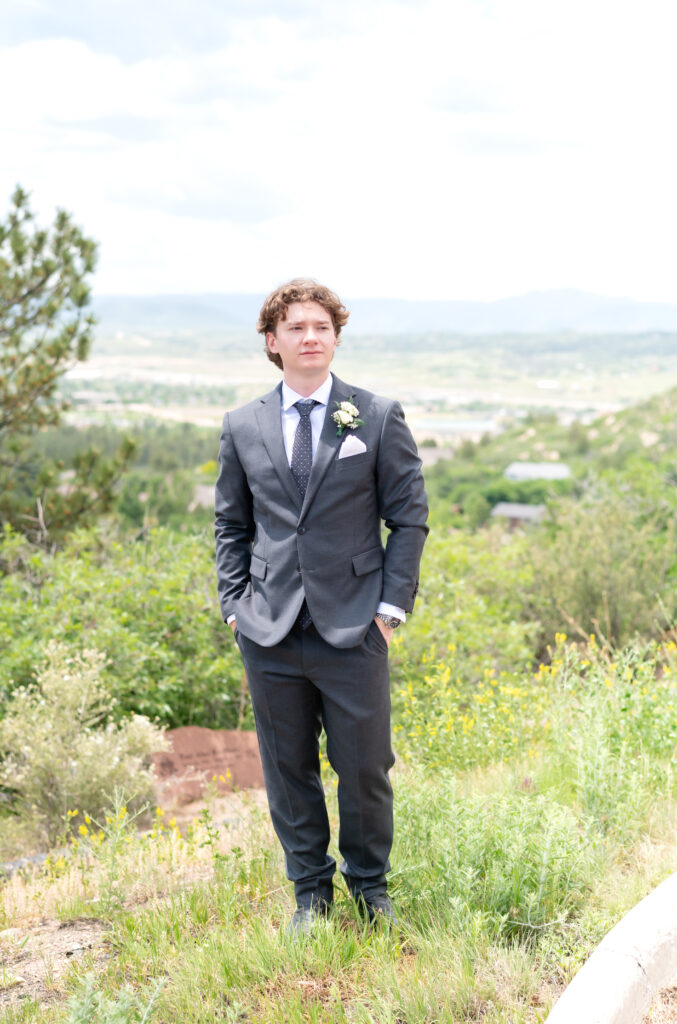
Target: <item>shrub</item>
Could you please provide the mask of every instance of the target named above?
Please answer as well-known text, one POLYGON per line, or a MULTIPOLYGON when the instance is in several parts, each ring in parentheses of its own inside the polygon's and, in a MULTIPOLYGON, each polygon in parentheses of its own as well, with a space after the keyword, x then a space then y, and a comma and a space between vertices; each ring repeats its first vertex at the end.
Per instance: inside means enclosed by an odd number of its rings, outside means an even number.
POLYGON ((550 665, 541 667, 545 688, 551 692, 551 706, 546 716, 550 727, 543 753, 543 763, 534 780, 538 788, 548 788, 589 815, 603 834, 611 833, 627 841, 637 837, 647 827, 660 804, 674 793, 677 783, 672 762, 677 738, 677 648, 674 643, 633 645, 613 655, 597 646, 593 639, 583 647, 561 643, 550 665))
POLYGON ((419 905, 420 923, 440 924, 440 914, 464 927, 463 921, 478 915, 486 919, 494 938, 515 936, 528 939, 548 927, 566 922, 579 911, 599 863, 599 852, 589 840, 586 822, 570 809, 545 796, 525 793, 502 793, 489 796, 459 795, 457 782, 451 773, 437 771, 434 776, 416 772, 414 785, 405 777, 397 788, 397 828, 394 860, 404 866, 399 877, 399 895, 419 905))
POLYGON ((65 1024, 90 1024, 95 1021, 99 1024, 135 1024, 148 1019, 147 1011, 142 1018, 143 1008, 140 998, 127 987, 123 987, 114 998, 96 989, 96 980, 92 974, 87 974, 77 992, 70 997, 67 1005, 68 1015, 65 1024))
POLYGON ((132 711, 172 727, 189 724, 228 728, 250 722, 240 656, 231 634, 222 621, 217 601, 212 537, 206 533, 179 535, 164 529, 153 530, 137 539, 120 539, 108 526, 75 533, 62 551, 51 554, 37 550, 10 533, 0 545, 0 560, 8 571, 0 579, 0 699, 12 689, 33 682, 45 642, 54 639, 75 651, 95 647, 107 656, 101 675, 116 703, 114 715, 117 719, 132 711))
POLYGON ((423 673, 407 666, 404 685, 394 694, 395 723, 393 729, 396 742, 405 759, 418 761, 433 766, 469 769, 524 757, 543 736, 552 699, 540 673, 533 675, 525 670, 522 675, 485 668, 482 678, 470 685, 462 679, 462 669, 457 666, 455 648, 452 644, 447 659, 423 665, 423 673))
POLYGON ((36 686, 18 689, 9 700, 4 718, 0 722, 0 786, 10 793, 12 809, 33 822, 42 839, 53 843, 61 832, 69 811, 83 807, 92 818, 103 816, 115 788, 129 793, 130 808, 137 808, 152 796, 153 788, 147 755, 165 748, 166 742, 160 730, 146 718, 136 715, 117 724, 112 720, 113 702, 102 679, 103 654, 90 650, 71 656, 64 645, 52 643, 47 648, 47 666, 40 672, 36 686))
POLYGON ((396 747, 405 761, 438 769, 469 770, 502 764, 519 774, 526 789, 549 794, 591 821, 600 835, 610 834, 631 841, 650 825, 659 799, 668 800, 677 789, 677 776, 672 765, 677 737, 677 648, 674 643, 633 645, 612 655, 591 639, 584 646, 567 644, 565 634, 559 634, 550 662, 541 664, 536 672, 517 673, 485 671, 485 677, 472 685, 456 672, 455 653, 426 665, 422 676, 405 665, 406 683, 394 695, 396 747))
POLYGON ((623 646, 636 636, 653 637, 666 627, 677 610, 674 603, 675 539, 675 512, 628 489, 598 484, 588 490, 579 501, 563 500, 552 508, 552 521, 537 534, 533 533, 529 561, 532 571, 532 583, 525 607, 525 615, 540 618, 545 640, 550 640, 557 631, 577 632, 582 638, 594 632, 598 639, 615 646, 623 646))
POLYGON ((465 686, 474 686, 484 679, 486 671, 498 674, 502 670, 518 672, 529 667, 533 660, 538 623, 520 621, 525 589, 530 587, 530 568, 524 564, 525 538, 514 536, 507 545, 502 542, 502 531, 492 530, 478 537, 456 532, 449 536, 431 536, 424 550, 420 589, 413 615, 408 620, 405 628, 395 634, 391 648, 391 663, 395 687, 420 679, 434 662, 452 663, 454 676, 465 686))
POLYGON ((463 510, 468 522, 468 526, 472 529, 476 529, 485 523, 489 517, 491 510, 491 506, 485 497, 480 493, 474 492, 469 495, 463 506, 463 510))

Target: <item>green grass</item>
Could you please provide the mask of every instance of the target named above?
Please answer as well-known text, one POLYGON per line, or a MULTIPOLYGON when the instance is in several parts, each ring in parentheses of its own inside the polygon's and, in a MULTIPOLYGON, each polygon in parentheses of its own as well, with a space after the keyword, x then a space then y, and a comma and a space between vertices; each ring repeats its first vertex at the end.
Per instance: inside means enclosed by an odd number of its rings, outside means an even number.
MULTIPOLYGON (((544 1019, 555 997, 608 929, 677 864, 677 797, 672 761, 677 721, 677 649, 674 643, 635 645, 614 654, 594 643, 573 646, 560 635, 548 666, 476 678, 448 673, 445 659, 428 659, 418 675, 405 650, 398 651, 403 697, 395 702, 401 758, 394 773, 396 828, 390 884, 402 926, 389 932, 366 925, 340 884, 332 917, 308 940, 290 941, 285 930, 294 905, 278 847, 266 814, 254 805, 245 811, 246 827, 218 827, 208 810, 182 834, 160 814, 151 833, 137 834, 119 805, 112 810, 106 833, 83 836, 68 857, 54 857, 43 869, 6 883, 0 893, 0 930, 17 926, 23 931, 42 919, 98 918, 106 923, 105 944, 52 981, 52 1001, 0 1008, 0 1023, 198 1024, 214 1021, 392 1024, 449 1024, 460 1020, 533 1024, 544 1019), (486 756, 492 734, 497 742, 492 756, 486 756)), ((334 780, 327 770, 326 783, 333 829, 338 825, 334 780)), ((8 970, 21 973, 9 942, 8 970)))
MULTIPOLYGON (((309 940, 291 941, 284 932, 293 904, 274 837, 265 818, 254 818, 250 849, 210 847, 205 830, 196 825, 192 839, 179 840, 174 830, 166 830, 152 844, 139 837, 120 853, 119 875, 130 891, 164 864, 166 891, 145 902, 108 905, 105 957, 72 964, 55 1003, 0 1010, 0 1021, 124 1024, 141 1021, 191 1024, 218 1021, 420 1024, 472 1020, 533 1022, 543 1018, 560 988, 619 915, 666 873, 666 858, 676 853, 661 846, 659 830, 630 845, 602 833, 590 817, 559 801, 555 794, 519 788, 520 773, 505 767, 477 777, 407 766, 395 772, 397 832, 390 885, 403 925, 390 933, 364 924, 346 893, 339 890, 333 915, 309 940), (159 855, 171 844, 183 848, 183 858, 201 857, 209 876, 180 886, 166 874, 167 859, 159 855)), ((90 902, 78 905, 77 914, 97 914, 96 862, 90 866, 90 902)), ((45 889, 48 878, 34 880, 45 889)))

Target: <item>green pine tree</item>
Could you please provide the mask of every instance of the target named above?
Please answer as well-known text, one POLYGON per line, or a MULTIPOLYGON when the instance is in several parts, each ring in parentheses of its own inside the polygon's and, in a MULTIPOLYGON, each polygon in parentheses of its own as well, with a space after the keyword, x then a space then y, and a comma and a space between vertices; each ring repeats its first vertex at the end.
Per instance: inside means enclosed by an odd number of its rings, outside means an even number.
POLYGON ((59 378, 77 362, 88 358, 94 321, 87 309, 90 299, 89 279, 96 265, 96 244, 73 223, 69 214, 59 209, 52 225, 45 229, 36 225, 27 193, 17 185, 6 219, 0 223, 0 526, 9 525, 43 544, 56 544, 71 528, 112 507, 116 482, 132 454, 132 442, 124 442, 112 458, 104 460, 94 448, 80 455, 65 476, 63 464, 38 458, 30 441, 37 431, 57 424, 68 405, 59 391, 59 378))

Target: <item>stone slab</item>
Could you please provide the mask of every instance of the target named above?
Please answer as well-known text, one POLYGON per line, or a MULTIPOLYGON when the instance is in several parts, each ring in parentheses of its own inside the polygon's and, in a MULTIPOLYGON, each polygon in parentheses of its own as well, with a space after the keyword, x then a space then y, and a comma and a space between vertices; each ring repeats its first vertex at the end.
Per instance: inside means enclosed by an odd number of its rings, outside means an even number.
POLYGON ((156 780, 157 803, 165 805, 188 803, 200 799, 208 785, 215 785, 221 793, 235 789, 258 788, 264 785, 262 768, 255 732, 232 730, 216 730, 195 726, 185 726, 165 732, 171 746, 167 750, 150 755, 156 780))
POLYGON ((553 1008, 545 1024, 639 1024, 656 992, 677 979, 677 874, 673 874, 635 907, 610 931, 572 981, 553 1008))
POLYGON ((633 957, 611 952, 598 947, 561 996, 547 1019, 547 1024, 621 1024, 628 1021, 639 1022, 650 1001, 651 991, 643 970, 633 957))

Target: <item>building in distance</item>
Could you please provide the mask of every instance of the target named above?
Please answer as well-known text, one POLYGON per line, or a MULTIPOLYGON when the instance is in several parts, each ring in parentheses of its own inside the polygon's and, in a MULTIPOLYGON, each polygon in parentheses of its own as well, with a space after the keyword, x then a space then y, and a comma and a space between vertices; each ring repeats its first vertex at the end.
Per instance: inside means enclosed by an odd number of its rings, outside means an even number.
POLYGON ((514 461, 504 470, 504 477, 509 480, 516 481, 549 480, 561 480, 569 478, 572 474, 569 466, 564 463, 521 461, 514 461))
POLYGON ((537 523, 543 518, 546 508, 544 504, 533 505, 529 504, 512 502, 498 502, 491 511, 491 516, 497 518, 508 520, 508 527, 511 531, 519 527, 533 522, 537 523))

